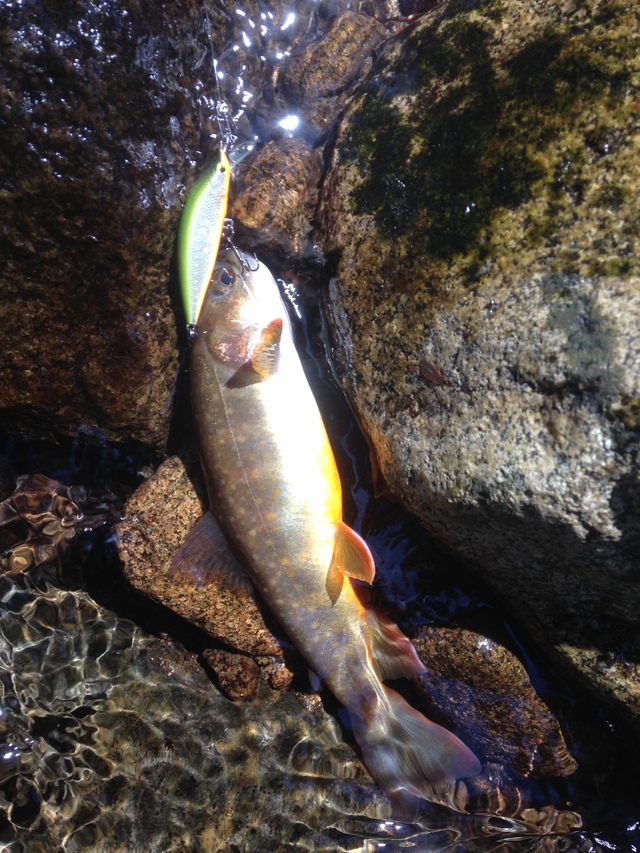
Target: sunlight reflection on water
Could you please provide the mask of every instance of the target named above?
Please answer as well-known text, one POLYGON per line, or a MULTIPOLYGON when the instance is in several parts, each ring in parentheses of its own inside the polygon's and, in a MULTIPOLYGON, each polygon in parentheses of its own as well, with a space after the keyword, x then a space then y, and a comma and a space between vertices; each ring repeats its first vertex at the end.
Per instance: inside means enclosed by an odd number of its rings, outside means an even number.
POLYGON ((412 825, 390 819, 390 806, 371 781, 334 719, 323 710, 305 714, 291 693, 269 695, 252 703, 234 703, 224 698, 177 645, 147 636, 138 627, 96 604, 86 593, 54 588, 55 572, 46 566, 25 574, 0 578, 0 686, 3 692, 0 707, 0 838, 4 850, 212 850, 261 851, 287 849, 351 851, 458 850, 463 842, 475 851, 494 849, 497 839, 530 836, 520 851, 538 849, 539 835, 518 822, 502 819, 499 828, 489 818, 460 815, 426 804, 412 825))

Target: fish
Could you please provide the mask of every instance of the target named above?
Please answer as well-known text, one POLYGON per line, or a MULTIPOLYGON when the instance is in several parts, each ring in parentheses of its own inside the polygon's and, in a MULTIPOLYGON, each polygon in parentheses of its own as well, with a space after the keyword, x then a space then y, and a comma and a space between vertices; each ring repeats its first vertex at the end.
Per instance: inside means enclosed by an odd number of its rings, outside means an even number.
MULTIPOLYGON (((367 591, 375 576, 375 563, 366 542, 343 521, 341 482, 324 424, 296 348, 288 314, 273 276, 261 261, 248 269, 234 250, 222 249, 215 267, 191 350, 191 397, 197 442, 215 521, 227 538, 234 561, 244 567, 257 591, 312 669, 348 711, 357 744, 371 776, 398 807, 430 796, 433 787, 478 774, 482 766, 474 753, 451 732, 423 716, 383 681, 423 673, 425 669, 413 646, 396 625, 369 605, 367 591)), ((193 534, 201 557, 207 529, 215 524, 211 518, 196 525, 193 534)))
POLYGON ((179 277, 185 315, 188 324, 193 326, 197 324, 219 250, 227 210, 231 173, 231 163, 225 151, 221 149, 218 156, 207 167, 189 192, 182 212, 178 234, 177 259, 179 277))

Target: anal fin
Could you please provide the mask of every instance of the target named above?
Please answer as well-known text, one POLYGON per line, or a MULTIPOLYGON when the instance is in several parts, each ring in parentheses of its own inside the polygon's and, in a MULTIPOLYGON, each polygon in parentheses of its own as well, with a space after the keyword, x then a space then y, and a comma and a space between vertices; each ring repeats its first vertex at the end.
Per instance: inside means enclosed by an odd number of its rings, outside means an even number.
POLYGON ((169 579, 176 580, 185 573, 201 588, 216 579, 222 578, 227 585, 244 590, 252 589, 249 576, 233 554, 224 533, 211 512, 207 512, 193 527, 173 558, 168 571, 169 579))
POLYGON ((394 623, 371 608, 367 608, 366 613, 367 626, 370 634, 374 668, 381 679, 411 678, 426 671, 426 667, 420 659, 412 643, 394 623))

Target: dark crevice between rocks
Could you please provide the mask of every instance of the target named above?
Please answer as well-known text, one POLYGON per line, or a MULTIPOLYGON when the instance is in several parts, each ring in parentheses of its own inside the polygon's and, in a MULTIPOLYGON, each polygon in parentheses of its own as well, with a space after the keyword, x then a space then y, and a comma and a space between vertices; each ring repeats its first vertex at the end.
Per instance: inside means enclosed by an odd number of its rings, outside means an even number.
POLYGON ((40 473, 69 485, 88 485, 95 491, 107 489, 124 498, 151 473, 161 459, 159 452, 143 443, 132 440, 125 442, 110 442, 105 440, 103 435, 99 430, 82 429, 72 438, 55 434, 42 439, 38 436, 25 437, 14 434, 0 424, 0 456, 9 462, 16 473, 40 473))

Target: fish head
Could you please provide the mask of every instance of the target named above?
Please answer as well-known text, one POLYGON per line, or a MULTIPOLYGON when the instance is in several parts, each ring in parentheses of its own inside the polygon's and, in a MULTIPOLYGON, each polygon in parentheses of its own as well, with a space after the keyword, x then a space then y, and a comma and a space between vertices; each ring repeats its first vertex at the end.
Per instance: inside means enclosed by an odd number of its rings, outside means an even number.
POLYGON ((201 314, 200 331, 206 339, 207 349, 217 362, 222 364, 232 373, 249 364, 260 376, 265 370, 268 374, 276 361, 284 327, 290 332, 289 320, 275 280, 266 266, 260 262, 246 263, 235 250, 230 248, 220 251, 211 279, 201 314))

